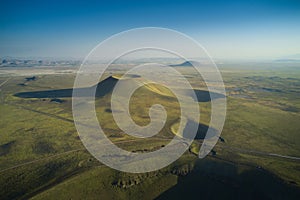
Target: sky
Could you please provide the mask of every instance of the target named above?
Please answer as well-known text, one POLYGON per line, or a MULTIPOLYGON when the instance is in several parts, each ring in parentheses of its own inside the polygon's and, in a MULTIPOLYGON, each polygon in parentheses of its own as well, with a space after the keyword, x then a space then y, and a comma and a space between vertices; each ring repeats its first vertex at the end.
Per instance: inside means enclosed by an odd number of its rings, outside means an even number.
POLYGON ((10 56, 15 57, 38 57, 83 58, 100 42, 114 34, 133 28, 146 27, 161 27, 174 29, 190 36, 203 45, 213 58, 228 59, 278 59, 300 54, 300 0, 261 0, 237 1, 233 0, 223 1, 218 0, 204 1, 174 0, 170 1, 164 0, 143 0, 117 1, 113 0, 91 1, 60 1, 54 0, 34 1, 0 0, 1 9, 0 16, 0 57, 10 56))

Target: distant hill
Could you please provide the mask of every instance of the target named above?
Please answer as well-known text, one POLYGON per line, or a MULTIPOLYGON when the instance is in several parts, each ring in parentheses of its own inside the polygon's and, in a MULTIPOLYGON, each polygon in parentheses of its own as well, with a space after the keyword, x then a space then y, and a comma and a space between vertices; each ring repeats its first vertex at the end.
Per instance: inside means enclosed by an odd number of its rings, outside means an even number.
POLYGON ((300 62, 300 54, 295 54, 291 55, 285 56, 275 60, 275 62, 300 62))
POLYGON ((200 64, 199 62, 195 61, 185 61, 185 62, 178 64, 169 65, 172 67, 192 67, 193 65, 200 64))
POLYGON ((274 61, 277 62, 291 62, 289 63, 294 62, 300 62, 300 59, 278 59, 274 61))

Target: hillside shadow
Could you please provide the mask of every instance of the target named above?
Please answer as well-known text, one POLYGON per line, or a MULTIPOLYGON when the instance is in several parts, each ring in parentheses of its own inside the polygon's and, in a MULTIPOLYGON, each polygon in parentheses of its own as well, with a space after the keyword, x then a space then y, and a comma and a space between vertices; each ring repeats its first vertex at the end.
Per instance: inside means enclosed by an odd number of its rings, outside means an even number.
POLYGON ((199 90, 195 89, 194 91, 196 96, 196 99, 194 99, 195 101, 202 102, 208 102, 216 99, 225 98, 225 95, 219 93, 211 92, 204 90, 199 90))
MULTIPOLYGON (((111 92, 116 84, 118 80, 118 79, 111 77, 108 78, 95 85, 91 87, 80 88, 76 89, 79 96, 80 97, 84 97, 91 96, 92 92, 95 88, 96 86, 96 97, 102 97, 111 92)), ((71 98, 73 93, 73 88, 68 88, 70 89, 49 90, 44 91, 24 92, 14 94, 14 96, 22 98, 71 98)))
MULTIPOLYGON (((191 120, 188 120, 187 124, 183 131, 183 137, 189 139, 198 139, 202 140, 206 137, 209 126, 205 125, 206 124, 197 123, 191 120), (194 126, 198 126, 198 129, 195 137, 194 137, 191 135, 192 131, 189 131, 189 127, 196 127, 194 126)), ((210 138, 218 134, 218 131, 216 129, 212 128, 211 127, 211 131, 212 131, 209 137, 210 138)))
POLYGON ((0 145, 0 156, 2 156, 6 155, 10 153, 11 149, 15 144, 15 141, 13 141, 0 145))
MULTIPOLYGON (((85 97, 93 95, 92 91, 94 91, 96 86, 96 91, 95 97, 102 97, 111 92, 115 86, 119 79, 112 76, 111 76, 106 79, 91 87, 80 88, 76 89, 79 97, 85 97)), ((22 98, 71 98, 73 93, 73 88, 68 88, 68 89, 46 90, 42 91, 24 92, 14 94, 14 96, 22 98)), ((212 100, 225 97, 224 95, 212 92, 210 94, 208 91, 202 90, 194 90, 196 97, 195 101, 202 102, 208 102, 212 100)), ((185 91, 186 95, 190 95, 192 91, 188 90, 185 91)))
POLYGON ((169 199, 247 199, 298 199, 300 194, 300 189, 293 185, 287 184, 277 177, 267 171, 253 167, 244 172, 240 173, 238 167, 231 163, 217 161, 206 159, 197 161, 194 170, 187 175, 178 177, 178 183, 173 187, 163 193, 157 198, 158 200, 169 199))

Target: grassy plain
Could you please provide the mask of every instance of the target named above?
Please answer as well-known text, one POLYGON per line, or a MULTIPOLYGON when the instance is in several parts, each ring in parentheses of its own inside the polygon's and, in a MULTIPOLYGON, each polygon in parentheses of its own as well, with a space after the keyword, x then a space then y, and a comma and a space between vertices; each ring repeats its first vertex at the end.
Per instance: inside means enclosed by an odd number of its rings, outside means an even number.
MULTIPOLYGON (((75 74, 69 73, 38 74, 35 81, 25 81, 26 76, 3 73, 0 76, 0 83, 7 82, 0 87, 0 135, 0 199, 84 199, 142 199, 157 199, 192 197, 235 199, 242 198, 256 199, 261 198, 281 199, 285 197, 292 199, 299 199, 300 191, 300 115, 300 66, 264 67, 257 67, 253 70, 246 70, 241 66, 226 66, 221 69, 227 93, 227 116, 224 128, 221 136, 223 140, 218 142, 211 155, 199 161, 196 155, 202 140, 196 140, 185 154, 179 160, 159 171, 142 174, 131 174, 119 172, 108 168, 95 159, 86 151, 79 138, 73 122, 71 106, 71 98, 61 98, 61 102, 51 101, 53 98, 22 98, 15 96, 15 93, 65 89, 72 88, 75 74)), ((178 119, 178 102, 169 95, 161 95, 169 92, 165 89, 152 84, 138 90, 131 99, 131 113, 136 123, 143 125, 149 123, 148 108, 152 103, 161 102, 168 111, 168 120, 163 130, 155 137, 144 140, 127 141, 133 137, 125 136, 114 123, 109 108, 110 94, 106 95, 95 101, 99 122, 105 129, 109 138, 117 145, 127 150, 139 152, 146 152, 156 150, 169 142, 173 135, 171 127, 178 119)), ((187 76, 192 85, 205 90, 205 85, 193 74, 193 70, 188 67, 176 68, 187 76)), ((201 124, 209 125, 210 102, 199 102, 201 110, 201 124)))

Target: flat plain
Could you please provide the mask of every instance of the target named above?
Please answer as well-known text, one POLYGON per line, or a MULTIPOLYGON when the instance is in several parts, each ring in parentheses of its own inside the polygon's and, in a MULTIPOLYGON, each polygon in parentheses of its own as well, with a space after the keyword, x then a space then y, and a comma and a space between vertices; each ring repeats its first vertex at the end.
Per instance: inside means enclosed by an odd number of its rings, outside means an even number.
MULTIPOLYGON (((158 199, 196 197, 215 199, 300 199, 300 66, 296 63, 284 65, 284 63, 270 64, 259 63, 246 68, 243 64, 233 65, 221 65, 220 68, 226 88, 227 104, 227 114, 224 128, 219 141, 210 154, 203 159, 198 159, 197 154, 203 138, 197 138, 186 152, 174 163, 158 171, 140 174, 123 173, 109 168, 98 161, 85 149, 77 133, 72 116, 72 101, 69 89, 73 87, 76 69, 72 68, 28 68, 20 70, 6 68, 0 70, 0 184, 0 199, 129 199, 158 199)), ((174 137, 180 113, 177 100, 167 88, 154 84, 149 84, 138 89, 131 98, 130 112, 134 121, 141 126, 149 123, 148 108, 155 103, 161 103, 168 112, 167 122, 159 134, 147 139, 137 139, 123 133, 114 122, 110 108, 111 89, 118 80, 117 75, 122 74, 122 67, 113 74, 106 74, 98 85, 99 92, 104 85, 107 90, 96 98, 97 117, 107 136, 113 143, 128 151, 143 153, 157 150, 167 144, 174 137)), ((190 66, 175 67, 186 76, 195 90, 200 91, 198 102, 201 112, 199 135, 203 134, 210 121, 210 102, 215 99, 207 99, 206 85, 196 75, 190 66)))

